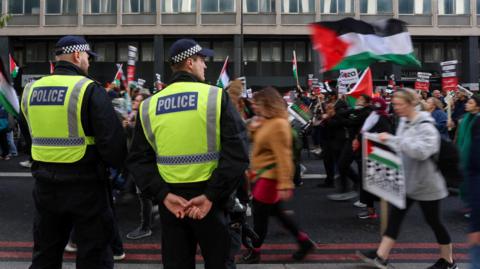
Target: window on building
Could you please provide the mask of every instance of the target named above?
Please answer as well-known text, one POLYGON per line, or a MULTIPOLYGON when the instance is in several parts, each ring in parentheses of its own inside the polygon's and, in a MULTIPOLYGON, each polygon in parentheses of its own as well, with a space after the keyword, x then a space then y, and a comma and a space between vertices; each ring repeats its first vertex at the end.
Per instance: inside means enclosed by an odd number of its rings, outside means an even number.
POLYGON ((431 0, 401 0, 403 1, 399 1, 399 13, 402 14, 431 14, 431 0))
POLYGON ((39 0, 12 0, 8 1, 8 13, 13 14, 39 14, 40 12, 39 4, 39 0))
POLYGON ((84 5, 84 13, 89 14, 113 14, 117 12, 117 1, 115 0, 85 0, 84 5))
POLYGON ((141 60, 144 62, 153 62, 154 60, 154 55, 153 42, 142 42, 141 53, 141 60))
MULTIPOLYGON (((128 46, 133 46, 137 48, 138 50, 138 42, 120 42, 118 43, 117 58, 119 62, 127 62, 128 60, 128 46)), ((137 56, 136 60, 138 60, 138 53, 137 56)))
POLYGON ((100 42, 94 44, 94 50, 98 55, 95 59, 95 61, 100 62, 115 62, 115 43, 113 42, 100 42))
POLYGON ((156 0, 123 0, 123 13, 155 13, 156 11, 156 0))
POLYGON ((202 12, 235 12, 235 0, 203 0, 202 3, 202 12))
POLYGON ((275 13, 275 0, 244 0, 243 3, 243 7, 244 13, 275 13))
POLYGON ((353 11, 354 9, 354 5, 353 0, 322 0, 321 3, 321 12, 325 14, 347 14, 354 13, 353 11))
POLYGON ((392 0, 360 0, 360 12, 363 14, 379 14, 392 13, 393 9, 392 0))
POLYGON ((439 15, 454 15, 469 14, 470 12, 470 0, 438 0, 438 9, 439 15))
POLYGON ((243 55, 243 61, 252 62, 256 62, 258 59, 258 43, 254 41, 247 41, 249 42, 244 42, 243 55))
POLYGON ((55 56, 56 56, 55 52, 55 48, 56 42, 55 42, 51 41, 53 42, 48 42, 48 51, 47 49, 48 56, 48 60, 54 62, 55 62, 55 56))
POLYGON ((228 56, 231 62, 233 59, 233 42, 229 41, 225 41, 221 42, 213 42, 213 49, 215 52, 213 59, 216 62, 224 62, 227 56, 228 56))
POLYGON ((422 61, 421 48, 421 43, 415 42, 413 42, 413 46, 415 57, 420 61, 422 61))
POLYGON ((462 60, 462 47, 460 43, 447 43, 446 48, 446 60, 458 60, 460 63, 462 60))
MULTIPOLYGON (((212 48, 212 46, 210 42, 208 41, 198 41, 198 44, 203 48, 213 49, 212 48)), ((210 61, 210 57, 208 57, 206 58, 205 59, 206 62, 210 61)))
POLYGON ((281 62, 282 57, 281 56, 282 53, 281 48, 281 42, 261 42, 261 61, 264 62, 281 62))
POLYGON ((162 11, 165 13, 191 13, 196 11, 196 1, 194 0, 164 0, 163 3, 162 11))
POLYGON ((476 3, 477 10, 476 8, 477 11, 477 14, 480 14, 480 0, 477 0, 476 3))
POLYGON ((315 1, 313 0, 282 0, 282 9, 283 13, 314 13, 315 11, 315 1))
POLYGON ((294 42, 285 42, 284 47, 284 61, 287 62, 292 61, 293 57, 293 52, 295 49, 296 59, 297 57, 297 62, 305 62, 306 60, 306 43, 301 41, 298 41, 294 42))
POLYGON ((430 42, 428 43, 424 43, 424 61, 427 63, 434 63, 443 61, 443 45, 442 43, 434 42, 430 42))
POLYGON ((26 45, 26 62, 34 63, 35 62, 46 62, 47 60, 47 43, 45 42, 28 42, 26 45))
POLYGON ((77 0, 46 0, 46 13, 49 14, 77 14, 77 0))

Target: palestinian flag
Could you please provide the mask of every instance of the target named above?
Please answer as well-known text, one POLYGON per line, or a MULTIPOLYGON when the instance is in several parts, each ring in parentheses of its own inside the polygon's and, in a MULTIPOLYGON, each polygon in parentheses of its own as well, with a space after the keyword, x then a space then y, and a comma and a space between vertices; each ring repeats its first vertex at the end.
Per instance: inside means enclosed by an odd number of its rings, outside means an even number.
POLYGON ((226 58, 223 66, 221 72, 217 81, 217 86, 223 89, 225 89, 228 85, 230 81, 230 79, 227 73, 227 69, 228 61, 229 57, 227 55, 227 58, 226 58))
POLYGON ((346 94, 347 102, 351 107, 355 107, 356 100, 362 95, 364 94, 369 96, 373 96, 373 83, 372 76, 370 68, 366 68, 360 78, 351 91, 346 94))
POLYGON ((10 71, 9 69, 12 78, 16 78, 18 74, 19 68, 18 66, 11 55, 10 53, 9 56, 9 63, 10 71))
POLYGON ((297 64, 296 53, 294 49, 293 53, 292 66, 293 75, 298 86, 298 71, 297 64))
POLYGON ((0 105, 2 105, 8 113, 16 117, 18 116, 19 112, 19 102, 18 97, 14 89, 9 82, 7 78, 6 72, 4 72, 3 64, 0 58, 0 105))
POLYGON ((406 23, 397 19, 390 19, 377 22, 371 24, 351 18, 347 18, 337 21, 327 21, 314 23, 310 25, 313 48, 317 50, 321 55, 323 60, 323 67, 322 71, 356 68, 362 70, 369 66, 373 63, 379 61, 393 62, 399 65, 411 65, 420 66, 420 62, 415 57, 410 35, 407 31, 406 27, 406 23))
POLYGON ((366 142, 367 147, 366 148, 366 154, 368 159, 372 160, 387 166, 394 169, 399 170, 401 165, 401 158, 393 151, 388 147, 382 144, 373 141, 368 139, 366 142))
POLYGON ((123 71, 123 64, 116 64, 118 69, 115 75, 113 82, 114 83, 115 83, 119 88, 122 83, 124 86, 126 90, 128 87, 127 83, 126 78, 123 71))

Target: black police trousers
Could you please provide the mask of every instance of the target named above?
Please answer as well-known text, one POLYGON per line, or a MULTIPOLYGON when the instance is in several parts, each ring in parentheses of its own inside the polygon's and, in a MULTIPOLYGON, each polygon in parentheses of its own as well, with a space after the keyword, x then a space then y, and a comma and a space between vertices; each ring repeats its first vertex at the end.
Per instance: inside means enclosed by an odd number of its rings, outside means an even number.
POLYGON ((213 206, 205 218, 198 220, 194 220, 187 217, 183 219, 177 219, 161 202, 159 209, 162 228, 162 257, 164 269, 195 269, 195 257, 198 243, 205 263, 205 269, 226 269, 229 256, 231 239, 230 238, 229 223, 227 211, 213 206))
POLYGON ((47 183, 36 180, 33 195, 35 206, 34 231, 34 245, 31 269, 61 269, 64 249, 69 239, 70 233, 74 228, 76 235, 77 242, 76 269, 113 269, 113 255, 110 245, 114 235, 114 220, 110 202, 110 198, 105 183, 99 180, 70 183, 47 183))

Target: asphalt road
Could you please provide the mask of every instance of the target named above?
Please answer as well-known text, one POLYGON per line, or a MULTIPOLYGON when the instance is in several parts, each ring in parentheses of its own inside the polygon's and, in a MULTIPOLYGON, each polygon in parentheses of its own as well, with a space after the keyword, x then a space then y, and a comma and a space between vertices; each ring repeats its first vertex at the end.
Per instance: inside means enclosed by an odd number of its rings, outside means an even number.
MULTIPOLYGON (((330 189, 321 189, 315 186, 323 181, 317 176, 323 174, 323 165, 321 161, 307 158, 304 162, 308 169, 304 185, 296 189, 294 199, 286 205, 300 225, 318 245, 318 249, 305 260, 303 264, 294 264, 290 257, 296 247, 294 238, 290 237, 272 218, 270 229, 262 255, 262 267, 244 266, 238 268, 314 268, 363 268, 356 265, 358 261, 353 254, 357 250, 375 248, 380 239, 379 220, 360 220, 356 218, 357 209, 352 205, 354 200, 347 202, 333 202, 326 199, 326 195, 334 191, 330 189)), ((25 158, 18 157, 8 161, 0 161, 0 268, 25 268, 31 256, 33 205, 31 193, 34 180, 28 175, 28 171, 17 164, 25 158)), ((394 249, 391 260, 399 265, 395 268, 423 268, 437 259, 436 241, 432 232, 424 221, 418 206, 414 206, 406 217, 397 247, 394 249)), ((139 240, 124 240, 127 257, 118 268, 159 268, 154 266, 160 262, 160 234, 161 228, 158 224, 153 227, 153 233, 151 237, 139 240)), ((455 245, 455 256, 458 261, 465 263, 468 259, 465 233, 469 222, 463 217, 462 204, 455 195, 443 200, 443 218, 455 245)), ((132 199, 130 203, 116 205, 120 229, 123 235, 132 230, 139 224, 137 199, 132 199)), ((73 255, 66 255, 66 261, 72 261, 73 255)), ((65 268, 72 268, 67 264, 65 268)))

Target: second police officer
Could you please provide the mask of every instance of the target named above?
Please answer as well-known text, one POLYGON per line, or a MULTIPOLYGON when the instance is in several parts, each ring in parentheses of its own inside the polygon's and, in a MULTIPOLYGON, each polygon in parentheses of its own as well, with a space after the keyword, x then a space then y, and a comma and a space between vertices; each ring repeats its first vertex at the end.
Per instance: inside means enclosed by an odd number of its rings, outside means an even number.
POLYGON ((114 220, 108 185, 107 167, 122 167, 126 154, 126 142, 122 128, 104 88, 88 77, 89 57, 95 56, 84 38, 77 36, 65 36, 57 42, 55 51, 57 63, 53 75, 44 77, 26 86, 21 101, 22 113, 20 123, 29 130, 25 133, 27 142, 31 140, 31 152, 33 160, 32 174, 35 179, 33 194, 35 207, 33 255, 30 269, 45 268, 61 268, 63 252, 73 228, 78 236, 77 245, 76 267, 80 269, 113 269, 113 255, 110 245, 114 235, 114 220))
POLYGON ((205 57, 213 56, 213 51, 203 48, 192 39, 180 39, 173 44, 169 51, 169 59, 174 76, 166 88, 144 101, 141 105, 131 152, 127 161, 129 169, 133 174, 142 192, 150 196, 160 204, 160 212, 162 227, 162 261, 165 269, 180 268, 195 268, 195 256, 198 243, 207 269, 225 269, 229 253, 230 240, 227 211, 224 205, 230 195, 238 186, 240 178, 248 166, 248 152, 246 132, 242 122, 227 94, 217 87, 205 84, 205 57))

